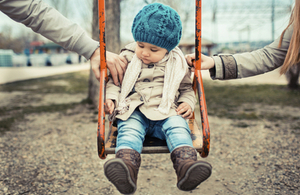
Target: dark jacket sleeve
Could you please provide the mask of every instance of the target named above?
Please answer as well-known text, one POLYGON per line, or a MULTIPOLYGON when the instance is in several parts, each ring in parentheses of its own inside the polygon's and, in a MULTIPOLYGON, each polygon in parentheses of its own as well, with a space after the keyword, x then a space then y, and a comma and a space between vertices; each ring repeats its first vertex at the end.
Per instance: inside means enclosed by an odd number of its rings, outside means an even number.
POLYGON ((279 67, 283 64, 290 42, 293 31, 292 24, 284 34, 282 44, 280 48, 278 48, 280 37, 270 44, 261 49, 256 50, 252 52, 249 52, 231 55, 221 54, 217 56, 213 56, 215 63, 215 67, 210 70, 211 76, 214 79, 221 79, 219 80, 228 79, 243 78, 257 75, 265 73, 273 70, 279 67))

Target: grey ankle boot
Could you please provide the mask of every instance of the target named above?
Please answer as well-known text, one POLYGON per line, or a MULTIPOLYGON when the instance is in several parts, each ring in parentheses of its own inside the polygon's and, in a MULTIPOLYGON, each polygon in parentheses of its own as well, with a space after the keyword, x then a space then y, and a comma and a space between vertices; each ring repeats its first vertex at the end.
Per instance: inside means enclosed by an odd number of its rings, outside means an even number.
POLYGON ((116 154, 116 158, 108 161, 104 164, 104 170, 105 174, 109 181, 113 183, 120 193, 125 194, 131 194, 135 192, 136 190, 136 186, 138 173, 141 161, 141 159, 140 154, 136 151, 132 149, 120 149, 116 154))

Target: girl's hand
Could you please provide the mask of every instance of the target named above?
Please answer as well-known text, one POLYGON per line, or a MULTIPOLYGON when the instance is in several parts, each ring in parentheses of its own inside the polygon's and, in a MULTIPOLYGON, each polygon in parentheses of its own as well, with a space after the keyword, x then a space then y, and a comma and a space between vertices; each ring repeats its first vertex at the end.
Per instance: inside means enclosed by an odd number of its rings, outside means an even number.
POLYGON ((114 110, 115 106, 114 102, 110 99, 107 99, 105 102, 105 107, 104 107, 106 115, 107 114, 112 114, 114 110))
POLYGON ((182 116, 183 118, 188 119, 192 118, 193 114, 192 110, 189 104, 184 102, 185 103, 181 103, 176 110, 177 114, 182 116))

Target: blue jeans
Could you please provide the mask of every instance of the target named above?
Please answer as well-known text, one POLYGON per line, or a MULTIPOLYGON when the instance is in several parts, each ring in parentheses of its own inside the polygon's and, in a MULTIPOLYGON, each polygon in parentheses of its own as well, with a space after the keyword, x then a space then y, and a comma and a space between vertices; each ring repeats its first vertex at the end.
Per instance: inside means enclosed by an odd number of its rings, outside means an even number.
POLYGON ((189 146, 193 147, 192 139, 191 139, 189 127, 185 119, 178 115, 176 116, 172 116, 166 119, 158 121, 153 121, 146 118, 139 110, 135 110, 129 118, 125 121, 118 119, 117 121, 118 129, 117 144, 115 152, 121 149, 133 149, 140 153, 141 153, 143 146, 143 142, 146 135, 158 138, 162 140, 166 140, 167 145, 170 152, 179 147, 184 146, 189 146))

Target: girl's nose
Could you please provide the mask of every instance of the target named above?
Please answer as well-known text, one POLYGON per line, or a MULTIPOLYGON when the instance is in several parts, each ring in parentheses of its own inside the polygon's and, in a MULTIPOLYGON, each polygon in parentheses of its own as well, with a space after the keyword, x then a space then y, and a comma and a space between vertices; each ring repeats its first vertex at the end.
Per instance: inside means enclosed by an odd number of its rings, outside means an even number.
POLYGON ((144 50, 143 49, 142 55, 145 56, 149 56, 149 52, 148 52, 144 50))

